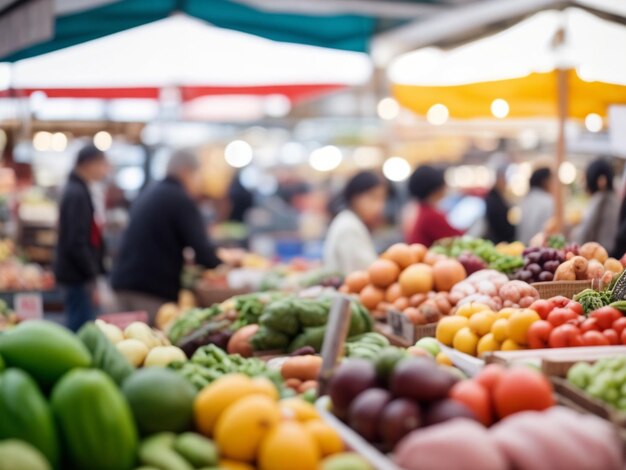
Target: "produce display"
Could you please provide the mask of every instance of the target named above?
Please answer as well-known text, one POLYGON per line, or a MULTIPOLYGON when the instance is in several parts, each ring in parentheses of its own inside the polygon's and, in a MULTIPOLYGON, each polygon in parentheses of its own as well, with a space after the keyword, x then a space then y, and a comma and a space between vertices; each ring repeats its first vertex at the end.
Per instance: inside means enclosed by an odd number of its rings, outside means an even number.
POLYGON ((442 317, 449 314, 455 304, 449 296, 449 292, 455 284, 466 278, 466 271, 459 262, 428 251, 425 246, 419 244, 409 245, 399 243, 392 246, 365 271, 353 272, 347 276, 341 290, 344 292, 358 295, 361 302, 372 314, 375 318, 386 318, 387 311, 391 309, 402 312, 417 326, 436 322, 442 317))
POLYGON ((626 271, 623 271, 620 275, 616 277, 608 287, 601 291, 593 289, 586 289, 574 296, 574 299, 582 304, 584 311, 587 312, 608 305, 626 312, 626 271))
POLYGON ((433 246, 432 251, 436 253, 455 258, 464 265, 468 274, 484 269, 491 269, 506 273, 512 273, 523 265, 523 258, 520 256, 524 246, 518 242, 508 245, 502 245, 496 246, 492 242, 482 239, 465 236, 441 240, 433 246))
POLYGON ((14 312, 10 309, 8 305, 4 300, 0 299, 0 331, 5 329, 18 323, 18 319, 14 312))
POLYGON ((592 365, 586 362, 580 362, 574 365, 568 370, 567 379, 571 384, 583 390, 594 398, 605 402, 620 411, 626 412, 626 357, 615 357, 611 358, 600 359, 592 365))
POLYGON ((4 261, 0 262, 0 291, 17 291, 32 290, 43 291, 53 289, 55 285, 54 277, 52 273, 33 263, 26 263, 19 258, 11 256, 4 261))

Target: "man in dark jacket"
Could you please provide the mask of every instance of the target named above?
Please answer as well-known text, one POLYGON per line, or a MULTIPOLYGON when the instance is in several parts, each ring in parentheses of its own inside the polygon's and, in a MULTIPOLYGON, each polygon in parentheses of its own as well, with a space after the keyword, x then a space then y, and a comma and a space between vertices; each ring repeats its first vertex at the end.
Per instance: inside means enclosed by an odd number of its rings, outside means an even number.
POLYGON ((515 238, 515 227, 509 222, 508 218, 509 206, 503 195, 506 189, 505 168, 501 168, 497 171, 495 184, 487 194, 485 199, 486 209, 485 220, 486 218, 486 238, 497 244, 501 242, 513 242, 515 238))
POLYGON ((199 164, 194 154, 180 150, 169 159, 166 179, 143 191, 131 208, 130 223, 123 237, 119 253, 113 269, 112 285, 116 293, 119 308, 125 311, 147 311, 152 323, 159 307, 165 302, 176 301, 181 285, 180 280, 184 262, 183 250, 193 248, 196 263, 208 268, 214 268, 220 263, 214 247, 210 242, 199 210, 193 198, 197 192, 199 164))
POLYGON ((70 175, 61 199, 58 227, 58 237, 55 256, 54 269, 56 278, 63 288, 69 328, 75 331, 85 322, 94 318, 96 313, 94 302, 95 283, 96 277, 104 272, 103 265, 104 246, 101 228, 94 215, 94 206, 89 188, 90 184, 104 179, 110 171, 110 167, 103 152, 92 145, 87 145, 79 151, 74 168, 70 175))

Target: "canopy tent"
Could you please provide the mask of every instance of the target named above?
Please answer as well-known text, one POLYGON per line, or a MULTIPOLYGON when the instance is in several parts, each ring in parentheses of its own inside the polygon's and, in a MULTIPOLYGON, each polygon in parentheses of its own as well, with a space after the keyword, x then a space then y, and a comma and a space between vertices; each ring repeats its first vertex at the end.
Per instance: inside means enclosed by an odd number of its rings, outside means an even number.
POLYGON ((22 1, 6 0, 5 4, 16 3, 12 10, 0 11, 0 20, 12 15, 16 17, 5 25, 0 24, 0 42, 17 42, 10 48, 0 47, 0 60, 13 61, 45 53, 95 39, 167 17, 174 13, 185 13, 221 27, 253 34, 274 40, 363 52, 367 50, 369 41, 377 26, 376 17, 384 16, 392 20, 384 22, 390 27, 400 21, 436 11, 439 0, 352 0, 348 1, 320 0, 305 2, 298 0, 52 0, 36 7, 33 0, 22 1), (19 42, 18 35, 31 39, 23 44, 19 42), (15 36, 5 32, 11 29, 15 31, 15 36), (33 16, 39 17, 35 23, 33 16))
MULTIPOLYGON (((556 168, 565 160, 565 122, 568 117, 582 118, 593 112, 605 117, 611 104, 626 103, 626 64, 623 60, 623 46, 626 42, 626 27, 600 18, 580 9, 570 8, 563 11, 547 11, 539 13, 503 32, 448 51, 426 48, 400 56, 390 67, 389 74, 394 95, 400 104, 422 115, 435 112, 446 117, 468 118, 492 116, 499 117, 557 117, 559 121, 556 168)), ((557 204, 556 225, 560 229, 562 225, 562 197, 559 185, 555 185, 557 204)))
POLYGON ((363 84, 368 81, 372 68, 367 54, 271 41, 247 34, 214 27, 200 20, 184 15, 175 16, 68 48, 17 62, 10 66, 10 77, 4 95, 23 96, 40 89, 49 97, 117 98, 158 98, 162 88, 174 87, 180 90, 183 100, 209 95, 283 95, 293 102, 314 95, 346 86, 363 84))

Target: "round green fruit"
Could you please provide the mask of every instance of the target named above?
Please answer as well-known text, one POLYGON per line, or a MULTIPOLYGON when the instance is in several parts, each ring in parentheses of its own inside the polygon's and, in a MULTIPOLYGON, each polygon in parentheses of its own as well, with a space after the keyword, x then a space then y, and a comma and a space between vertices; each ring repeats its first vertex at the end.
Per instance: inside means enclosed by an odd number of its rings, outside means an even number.
POLYGON ((416 342, 415 346, 419 347, 428 351, 434 358, 441 350, 438 341, 434 338, 430 337, 422 338, 416 342))

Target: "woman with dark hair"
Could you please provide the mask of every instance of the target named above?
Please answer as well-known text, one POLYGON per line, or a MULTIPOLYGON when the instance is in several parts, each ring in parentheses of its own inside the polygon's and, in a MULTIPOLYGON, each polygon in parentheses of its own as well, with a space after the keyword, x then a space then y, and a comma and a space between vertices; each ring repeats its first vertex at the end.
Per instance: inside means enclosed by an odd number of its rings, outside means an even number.
POLYGON ((555 207, 554 200, 550 191, 553 181, 552 172, 550 168, 545 167, 536 169, 531 175, 529 183, 530 188, 528 193, 522 200, 520 204, 521 218, 517 228, 517 239, 527 245, 535 235, 544 231, 547 223, 553 216, 555 207))
POLYGON ((427 165, 420 165, 409 178, 409 192, 418 202, 418 210, 414 227, 408 238, 408 243, 420 243, 428 247, 438 240, 443 238, 463 235, 461 231, 452 227, 448 222, 445 215, 436 208, 437 204, 445 195, 446 188, 443 170, 427 165))
POLYGON ((387 195, 387 182, 378 174, 367 170, 356 174, 348 182, 343 191, 344 208, 333 220, 328 230, 324 246, 324 263, 327 268, 346 274, 356 270, 366 269, 378 257, 369 231, 382 222, 387 195))
POLYGON ((572 238, 576 243, 581 244, 591 241, 595 241, 603 245, 611 253, 614 248, 618 231, 620 203, 613 189, 613 183, 614 175, 612 166, 606 159, 598 158, 589 164, 586 170, 586 189, 591 196, 581 222, 573 231, 572 238))

